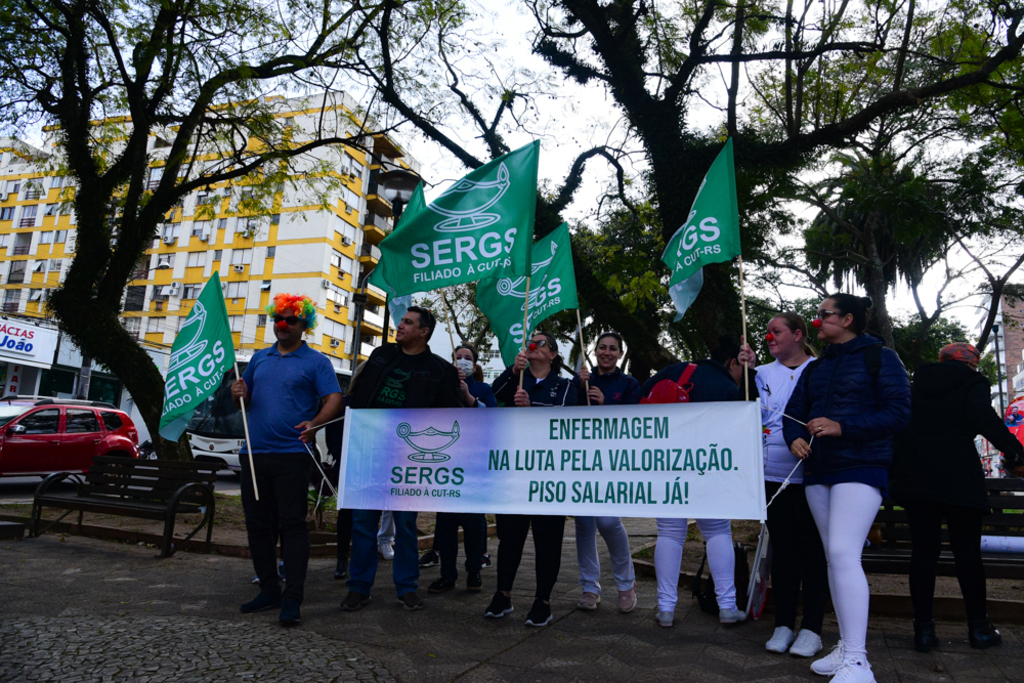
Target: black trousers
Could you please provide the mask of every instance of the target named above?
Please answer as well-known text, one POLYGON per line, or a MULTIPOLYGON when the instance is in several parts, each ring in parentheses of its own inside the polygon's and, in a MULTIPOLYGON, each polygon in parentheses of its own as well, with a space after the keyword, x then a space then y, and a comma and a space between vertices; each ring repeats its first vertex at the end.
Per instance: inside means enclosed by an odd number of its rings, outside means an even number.
POLYGON ((565 520, 565 516, 531 515, 496 515, 499 542, 497 565, 497 587, 499 591, 511 591, 520 564, 528 533, 532 524, 536 561, 536 597, 542 600, 548 601, 559 574, 565 520))
MULTIPOLYGON (((803 615, 801 627, 820 635, 829 592, 826 558, 820 536, 807 503, 803 485, 790 483, 767 509, 767 523, 772 549, 771 565, 770 569, 776 627, 785 626, 795 631, 798 602, 803 587, 803 615)), ((779 490, 781 482, 765 482, 766 494, 769 501, 779 490)))
POLYGON ((344 559, 347 563, 352 538, 353 512, 351 509, 338 509, 336 530, 337 538, 337 556, 339 563, 344 559))
POLYGON ((951 549, 954 556, 956 573, 964 600, 968 620, 980 620, 987 616, 985 575, 981 554, 982 512, 976 509, 927 501, 914 501, 905 504, 910 526, 912 549, 909 583, 915 619, 919 621, 930 621, 933 617, 933 600, 937 565, 940 554, 941 529, 944 519, 948 529, 951 549))
POLYGON ((242 457, 241 495, 248 536, 249 549, 262 591, 280 592, 277 568, 277 539, 280 534, 286 581, 283 596, 301 602, 310 549, 308 530, 306 523, 307 503, 311 463, 308 452, 297 453, 253 454, 259 497, 256 501, 247 457, 242 457))
POLYGON ((480 573, 486 534, 486 519, 484 514, 474 513, 452 513, 438 512, 436 516, 435 541, 440 558, 440 577, 455 581, 458 577, 457 564, 458 542, 458 527, 462 526, 464 533, 463 537, 466 556, 465 566, 467 573, 480 573))

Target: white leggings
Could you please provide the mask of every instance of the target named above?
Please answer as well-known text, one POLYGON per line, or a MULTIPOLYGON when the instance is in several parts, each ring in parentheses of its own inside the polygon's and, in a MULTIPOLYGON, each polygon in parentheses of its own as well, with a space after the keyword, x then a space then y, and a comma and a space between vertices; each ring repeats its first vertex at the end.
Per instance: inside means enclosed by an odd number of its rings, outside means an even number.
POLYGON ((866 484, 851 482, 832 485, 810 485, 805 487, 806 498, 823 543, 828 564, 828 577, 831 595, 837 618, 846 661, 857 659, 867 660, 866 645, 869 605, 869 587, 861 562, 861 556, 867 536, 883 498, 879 489, 866 484))
MULTIPOLYGON (((658 587, 658 611, 674 612, 678 599, 678 585, 683 549, 687 534, 688 519, 670 518, 656 518, 658 537, 654 556, 658 587)), ((696 519, 696 523, 707 544, 708 563, 714 582, 717 599, 720 609, 736 609, 736 593, 734 581, 735 557, 732 545, 731 522, 727 520, 696 519)))

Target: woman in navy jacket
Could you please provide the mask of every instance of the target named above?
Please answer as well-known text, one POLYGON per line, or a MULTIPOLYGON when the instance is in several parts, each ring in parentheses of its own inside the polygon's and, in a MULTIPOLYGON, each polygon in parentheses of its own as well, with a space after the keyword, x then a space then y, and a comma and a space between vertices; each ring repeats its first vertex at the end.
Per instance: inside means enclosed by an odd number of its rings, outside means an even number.
MULTIPOLYGON (((584 610, 596 610, 601 600, 600 569, 596 538, 598 531, 607 543, 618 593, 618 608, 624 614, 634 610, 637 604, 635 577, 628 536, 621 518, 616 516, 575 516, 577 554, 580 572, 579 579, 583 592, 577 606, 584 610)), ((636 379, 623 373, 617 365, 623 354, 623 340, 618 332, 606 332, 598 337, 595 353, 598 362, 596 374, 591 375, 585 364, 580 369, 578 390, 585 391, 589 382, 588 400, 590 405, 629 405, 639 403, 639 385, 636 379)))
MULTIPOLYGON (((559 573, 565 516, 556 515, 497 514, 496 521, 499 541, 497 567, 498 588, 485 612, 485 617, 500 618, 513 611, 510 594, 520 562, 528 533, 532 527, 536 556, 535 566, 537 585, 535 600, 526 620, 526 625, 541 627, 552 623, 550 597, 559 573)), ((576 406, 576 382, 560 376, 562 363, 554 336, 538 330, 532 334, 527 352, 518 354, 514 363, 493 384, 495 396, 502 403, 519 407, 542 406, 576 406), (523 377, 523 389, 519 388, 520 372, 523 377)))
POLYGON ((820 359, 807 367, 789 401, 783 423, 784 437, 794 455, 804 460, 804 483, 807 500, 826 551, 830 587, 840 631, 840 643, 830 655, 813 663, 812 671, 846 683, 874 683, 865 645, 868 616, 869 588, 861 563, 861 550, 888 487, 888 468, 893 458, 893 437, 908 426, 910 417, 910 385, 908 375, 897 354, 883 345, 881 338, 864 333, 870 299, 846 294, 833 294, 820 305, 814 327, 818 328, 818 339, 827 344, 820 359))

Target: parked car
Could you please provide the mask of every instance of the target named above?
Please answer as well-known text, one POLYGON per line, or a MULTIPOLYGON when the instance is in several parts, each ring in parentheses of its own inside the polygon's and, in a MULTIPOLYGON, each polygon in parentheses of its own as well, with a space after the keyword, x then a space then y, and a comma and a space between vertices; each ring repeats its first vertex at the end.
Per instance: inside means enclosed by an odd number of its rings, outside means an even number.
POLYGON ((10 396, 0 399, 0 476, 45 475, 54 472, 86 472, 96 455, 113 455, 137 458, 139 454, 138 431, 128 414, 107 403, 38 397, 10 396))

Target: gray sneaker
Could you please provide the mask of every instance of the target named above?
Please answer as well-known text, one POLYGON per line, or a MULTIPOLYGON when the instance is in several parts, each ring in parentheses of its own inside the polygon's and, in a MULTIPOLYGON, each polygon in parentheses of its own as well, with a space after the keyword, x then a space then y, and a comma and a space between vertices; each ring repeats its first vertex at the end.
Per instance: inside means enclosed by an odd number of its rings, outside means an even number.
POLYGON ((601 601, 600 595, 590 592, 584 592, 578 602, 577 607, 584 610, 591 611, 596 610, 601 601))
POLYGON ((656 616, 657 623, 662 627, 668 628, 674 626, 674 612, 666 611, 659 611, 656 616))

